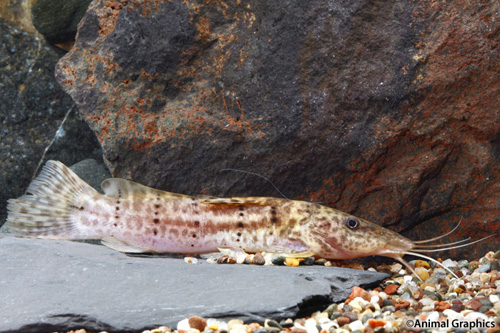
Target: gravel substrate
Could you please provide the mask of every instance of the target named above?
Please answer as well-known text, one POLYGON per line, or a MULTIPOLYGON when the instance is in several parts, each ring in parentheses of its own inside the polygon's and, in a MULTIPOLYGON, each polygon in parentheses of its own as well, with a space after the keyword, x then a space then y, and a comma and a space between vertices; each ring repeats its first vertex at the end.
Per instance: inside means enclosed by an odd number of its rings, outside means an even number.
MULTIPOLYGON (((500 251, 488 253, 477 261, 460 260, 456 261, 448 259, 440 262, 461 278, 457 279, 442 268, 426 261, 416 260, 410 262, 421 279, 414 276, 397 263, 390 265, 383 265, 368 269, 391 273, 393 275, 376 288, 369 291, 355 286, 346 302, 332 304, 322 311, 316 312, 305 318, 291 318, 278 322, 267 320, 263 322, 246 324, 236 318, 227 322, 193 316, 180 321, 176 327, 160 327, 145 331, 143 333, 173 332, 178 333, 223 333, 270 333, 289 332, 294 333, 381 332, 500 332, 500 251)), ((231 259, 231 254, 225 253, 222 259, 207 259, 212 262, 222 264, 236 263, 261 264, 271 261, 275 264, 285 264, 293 266, 307 264, 333 265, 330 261, 309 259, 297 261, 268 258, 261 256, 245 258, 231 259)), ((85 329, 70 332, 85 333, 85 329)))

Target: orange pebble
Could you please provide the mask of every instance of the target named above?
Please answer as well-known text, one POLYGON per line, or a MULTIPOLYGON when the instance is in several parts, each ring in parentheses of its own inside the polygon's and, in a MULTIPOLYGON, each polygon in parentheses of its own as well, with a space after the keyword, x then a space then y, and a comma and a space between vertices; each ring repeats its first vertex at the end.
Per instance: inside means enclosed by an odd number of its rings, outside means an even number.
POLYGON ((352 291, 350 295, 345 302, 345 304, 347 304, 352 300, 357 297, 360 297, 367 301, 371 300, 370 299, 370 295, 367 291, 360 287, 356 286, 352 288, 352 291))
POLYGON ((384 290, 385 293, 389 295, 392 295, 396 293, 399 288, 399 286, 395 284, 391 284, 387 286, 386 286, 384 290))
POLYGON ((369 325, 374 328, 377 327, 381 327, 386 325, 386 321, 381 319, 369 319, 368 322, 369 325))

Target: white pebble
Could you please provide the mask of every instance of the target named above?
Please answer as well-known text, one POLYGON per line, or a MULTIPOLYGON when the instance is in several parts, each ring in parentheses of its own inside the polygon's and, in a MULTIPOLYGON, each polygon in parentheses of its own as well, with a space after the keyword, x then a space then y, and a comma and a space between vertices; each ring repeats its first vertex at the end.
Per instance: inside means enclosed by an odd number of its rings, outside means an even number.
POLYGON ((424 290, 431 292, 435 292, 436 290, 436 288, 432 286, 425 286, 424 290))
POLYGON ((310 318, 308 319, 307 319, 304 326, 308 333, 319 333, 318 328, 317 330, 316 324, 317 324, 315 319, 311 318, 310 318))
POLYGON ((349 305, 355 309, 362 311, 363 309, 368 303, 367 301, 360 297, 357 297, 350 301, 349 305))
POLYGON ((444 260, 441 264, 443 264, 441 265, 448 268, 451 267, 457 267, 458 265, 459 264, 455 261, 450 259, 448 259, 444 260))
POLYGON ((405 275, 404 277, 404 281, 405 283, 412 282, 412 276, 410 275, 405 275))
POLYGON ((431 312, 430 312, 427 318, 427 321, 435 322, 438 321, 439 317, 439 312, 435 311, 431 312))
POLYGON ((419 301, 425 306, 429 304, 433 304, 435 301, 427 297, 424 297, 419 301))
POLYGON ((451 321, 456 319, 456 320, 460 321, 464 319, 464 317, 462 314, 455 311, 451 309, 445 309, 443 312, 444 315, 451 321))
POLYGON ((477 319, 488 320, 488 316, 485 315, 485 314, 477 312, 472 312, 465 316, 465 320, 470 321, 474 321, 477 319))
POLYGON ((197 264, 198 262, 197 258, 191 257, 184 257, 184 262, 192 264, 197 264))
POLYGON ((177 323, 177 330, 182 330, 187 331, 191 330, 191 328, 188 321, 188 318, 182 320, 177 323))
POLYGON ((495 294, 491 294, 489 297, 490 302, 494 304, 498 302, 500 302, 500 298, 499 296, 495 294))
POLYGON ((352 331, 359 330, 363 330, 364 326, 363 324, 360 320, 356 320, 348 324, 348 325, 351 330, 352 331))

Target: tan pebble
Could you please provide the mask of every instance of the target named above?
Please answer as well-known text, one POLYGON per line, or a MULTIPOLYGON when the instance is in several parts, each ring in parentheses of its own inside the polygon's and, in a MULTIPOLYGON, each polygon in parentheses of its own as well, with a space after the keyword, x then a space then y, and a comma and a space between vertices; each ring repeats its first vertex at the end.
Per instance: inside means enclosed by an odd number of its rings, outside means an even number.
POLYGON ((491 279, 491 275, 487 273, 480 273, 479 277, 482 282, 485 283, 489 283, 491 279))
POLYGON ((429 263, 423 260, 416 260, 415 263, 415 268, 421 267, 427 269, 431 268, 430 267, 429 263))
POLYGON ((200 332, 204 330, 207 325, 207 323, 205 319, 201 317, 197 316, 193 316, 188 319, 189 326, 191 327, 191 328, 199 330, 200 332))
POLYGON ((300 262, 297 258, 293 258, 287 257, 285 260, 285 265, 293 267, 295 267, 299 266, 300 262))
POLYGON ((350 323, 350 318, 341 316, 336 319, 338 324, 339 324, 340 328, 341 327, 350 323))
POLYGON ((424 281, 425 281, 429 278, 429 274, 427 270, 425 268, 421 267, 417 267, 416 269, 415 267, 415 271, 420 278, 424 281))
POLYGON ((237 319, 231 319, 227 324, 228 330, 230 330, 234 328, 238 328, 242 325, 244 324, 243 320, 237 319))
POLYGON ((265 259, 260 253, 256 253, 253 258, 251 262, 256 265, 264 265, 265 263, 265 259))
POLYGON ((332 267, 333 265, 331 261, 326 261, 324 264, 324 266, 328 267, 332 267))

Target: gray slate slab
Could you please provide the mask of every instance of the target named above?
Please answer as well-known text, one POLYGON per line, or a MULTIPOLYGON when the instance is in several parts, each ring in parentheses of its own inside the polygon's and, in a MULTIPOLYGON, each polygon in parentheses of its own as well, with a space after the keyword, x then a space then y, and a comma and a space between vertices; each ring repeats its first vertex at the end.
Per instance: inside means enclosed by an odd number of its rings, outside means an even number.
POLYGON ((64 331, 80 328, 92 330, 125 331, 136 331, 166 325, 175 327, 177 322, 192 315, 198 315, 208 318, 238 318, 248 321, 262 321, 266 318, 280 319, 295 316, 301 312, 323 309, 330 303, 344 300, 350 293, 352 287, 373 285, 385 278, 387 274, 320 266, 288 267, 209 264, 202 260, 201 264, 187 264, 181 259, 158 257, 147 258, 131 257, 102 246, 66 241, 15 238, 5 234, 0 236, 0 332, 21 331, 25 332, 64 331))

